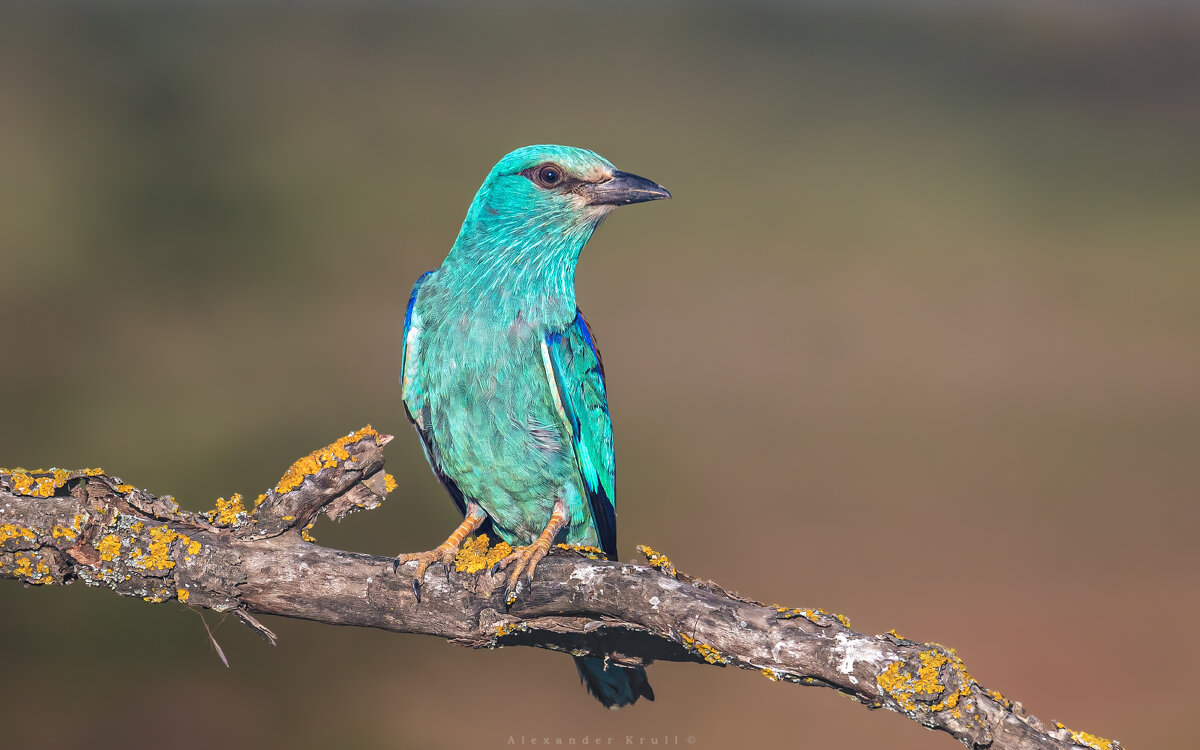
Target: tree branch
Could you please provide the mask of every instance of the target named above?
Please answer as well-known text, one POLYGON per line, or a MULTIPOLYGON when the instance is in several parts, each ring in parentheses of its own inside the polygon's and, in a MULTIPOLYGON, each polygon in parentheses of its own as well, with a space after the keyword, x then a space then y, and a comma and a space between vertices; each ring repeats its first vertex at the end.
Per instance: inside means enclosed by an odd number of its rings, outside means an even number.
POLYGON ((410 589, 412 566, 393 574, 391 559, 325 548, 307 541, 307 531, 321 511, 334 520, 356 510, 375 508, 395 483, 383 470, 382 448, 391 438, 366 427, 296 462, 275 487, 247 508, 238 494, 204 514, 182 510, 169 496, 157 497, 98 470, 0 470, 0 576, 35 584, 83 582, 154 602, 171 601, 232 613, 273 643, 275 636, 252 615, 264 614, 438 636, 474 649, 517 645, 604 655, 617 662, 684 661, 757 670, 771 680, 832 688, 872 708, 886 708, 953 736, 969 748, 1017 749, 1086 747, 1119 750, 1119 744, 1059 725, 1048 727, 1016 703, 976 682, 952 649, 888 634, 871 636, 852 631, 846 618, 817 609, 768 606, 675 571, 666 558, 642 546, 650 566, 591 559, 584 551, 556 550, 539 565, 537 581, 505 609, 503 574, 491 576, 485 539, 466 545, 448 575, 435 566, 426 579, 419 605, 410 589))

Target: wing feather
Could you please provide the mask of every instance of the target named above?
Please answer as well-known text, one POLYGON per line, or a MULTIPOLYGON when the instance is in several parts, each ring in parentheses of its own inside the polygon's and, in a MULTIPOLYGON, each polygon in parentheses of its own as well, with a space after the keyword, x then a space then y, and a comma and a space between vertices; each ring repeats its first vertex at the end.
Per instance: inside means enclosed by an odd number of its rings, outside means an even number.
POLYGON ((615 511, 615 461, 611 421, 607 401, 605 379, 602 362, 589 329, 581 313, 577 312, 576 319, 563 330, 549 334, 542 344, 543 358, 556 407, 571 438, 580 474, 600 543, 609 559, 617 559, 615 511))

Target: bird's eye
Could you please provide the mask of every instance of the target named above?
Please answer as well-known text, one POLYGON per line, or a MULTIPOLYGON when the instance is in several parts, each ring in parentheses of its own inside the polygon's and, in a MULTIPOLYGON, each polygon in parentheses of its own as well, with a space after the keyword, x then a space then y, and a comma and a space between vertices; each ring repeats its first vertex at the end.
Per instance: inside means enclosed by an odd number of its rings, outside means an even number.
POLYGON ((546 164, 538 168, 535 173, 537 182, 544 187, 551 188, 556 186, 562 182, 563 174, 561 168, 553 164, 546 164))

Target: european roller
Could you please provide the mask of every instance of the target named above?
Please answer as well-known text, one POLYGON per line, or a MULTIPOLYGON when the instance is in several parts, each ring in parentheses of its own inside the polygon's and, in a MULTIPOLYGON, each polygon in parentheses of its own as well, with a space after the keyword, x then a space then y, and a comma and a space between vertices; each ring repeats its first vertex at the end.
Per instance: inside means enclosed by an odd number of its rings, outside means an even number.
MULTIPOLYGON (((507 572, 506 603, 514 601, 522 574, 529 586, 537 566, 555 542, 600 547, 609 559, 617 559, 613 441, 603 365, 591 330, 576 306, 575 273, 580 252, 602 220, 617 206, 669 198, 671 193, 653 181, 619 170, 592 150, 540 144, 512 151, 495 165, 476 194, 454 244, 440 267, 419 277, 412 290, 405 317, 401 377, 403 403, 423 443, 428 462, 464 517, 443 544, 430 551, 397 556, 396 567, 415 562, 413 586, 418 602, 425 573, 435 561, 448 569, 466 536, 489 531, 515 548, 498 566, 507 572)), ((587 689, 609 708, 654 696, 641 667, 622 667, 595 656, 575 658, 587 689)))

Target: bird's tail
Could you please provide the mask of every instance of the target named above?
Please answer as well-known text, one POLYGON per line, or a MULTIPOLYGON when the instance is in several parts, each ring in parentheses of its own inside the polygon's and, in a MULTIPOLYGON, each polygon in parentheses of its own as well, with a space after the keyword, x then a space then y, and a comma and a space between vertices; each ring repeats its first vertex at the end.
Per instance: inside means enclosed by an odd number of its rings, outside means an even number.
POLYGON ((613 709, 632 704, 641 696, 650 701, 654 701, 654 695, 643 667, 630 667, 620 666, 595 656, 575 657, 575 662, 582 681, 590 694, 597 698, 605 707, 613 709))

